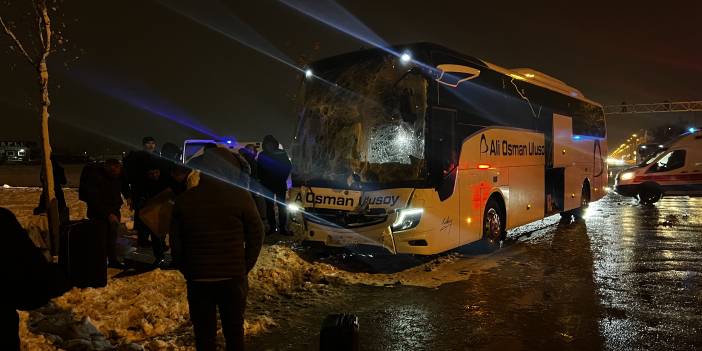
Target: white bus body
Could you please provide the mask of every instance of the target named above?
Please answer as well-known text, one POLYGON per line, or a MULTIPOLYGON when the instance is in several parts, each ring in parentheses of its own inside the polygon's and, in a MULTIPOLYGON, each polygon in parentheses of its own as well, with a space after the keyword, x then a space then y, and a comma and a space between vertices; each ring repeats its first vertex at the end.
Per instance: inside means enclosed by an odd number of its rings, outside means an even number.
MULTIPOLYGON (((382 246, 392 253, 435 254, 483 239, 503 240, 505 230, 529 223, 557 213, 576 214, 591 201, 601 199, 607 184, 606 134, 601 106, 584 98, 580 92, 552 78, 531 70, 511 71, 464 56, 432 44, 418 44, 407 49, 416 54, 424 51, 423 66, 438 67, 438 75, 431 68, 406 84, 384 70, 382 60, 366 65, 397 82, 391 87, 402 86, 401 101, 406 91, 411 91, 410 104, 417 111, 390 112, 367 124, 369 116, 360 114, 357 120, 342 120, 343 129, 329 123, 335 116, 325 104, 321 109, 314 105, 334 95, 311 85, 291 153, 293 164, 293 186, 288 197, 293 229, 306 240, 321 242, 329 246, 360 244, 382 246), (386 128, 386 124, 401 125, 389 143, 380 141, 378 130, 386 128), (503 116, 490 111, 516 112, 499 123, 493 123, 503 116), (480 105, 481 101, 500 102, 504 95, 506 109, 492 104, 480 105), (447 72, 468 73, 450 79, 447 72), (453 99, 462 92, 468 93, 467 99, 453 99), (485 93, 491 83, 496 89, 485 93), (449 62, 443 61, 447 55, 454 59, 449 62), (387 171, 378 176, 376 169, 387 171)), ((353 91, 369 84, 365 81, 356 85, 332 67, 352 62, 348 71, 358 77, 355 62, 374 59, 371 53, 364 52, 312 65, 312 70, 325 79, 353 91)), ((406 77, 412 69, 398 64, 389 67, 400 71, 397 76, 406 77)), ((362 108, 350 102, 352 109, 344 110, 346 115, 362 108)), ((363 99, 367 101, 374 92, 366 92, 363 99)))

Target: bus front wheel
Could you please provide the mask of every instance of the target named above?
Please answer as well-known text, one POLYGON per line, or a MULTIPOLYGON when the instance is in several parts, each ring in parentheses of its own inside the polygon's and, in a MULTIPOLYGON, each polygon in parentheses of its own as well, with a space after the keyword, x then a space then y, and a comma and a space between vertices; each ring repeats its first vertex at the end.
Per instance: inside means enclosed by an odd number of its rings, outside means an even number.
POLYGON ((499 202, 494 197, 489 199, 486 205, 483 220, 483 240, 490 246, 495 248, 500 246, 505 237, 506 217, 505 219, 503 209, 499 202))

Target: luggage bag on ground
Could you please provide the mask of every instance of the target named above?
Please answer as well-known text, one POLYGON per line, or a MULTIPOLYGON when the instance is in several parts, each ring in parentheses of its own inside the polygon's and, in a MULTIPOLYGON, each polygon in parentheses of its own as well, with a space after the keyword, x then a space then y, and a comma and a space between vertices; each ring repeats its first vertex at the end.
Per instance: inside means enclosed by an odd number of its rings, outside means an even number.
POLYGON ((65 268, 69 280, 72 285, 80 288, 89 287, 103 287, 107 285, 106 236, 107 238, 107 229, 105 225, 98 222, 87 220, 75 222, 70 224, 62 231, 59 246, 59 264, 65 268))
POLYGON ((358 316, 351 314, 331 314, 326 317, 323 322, 320 334, 320 351, 355 351, 359 350, 359 327, 358 316))

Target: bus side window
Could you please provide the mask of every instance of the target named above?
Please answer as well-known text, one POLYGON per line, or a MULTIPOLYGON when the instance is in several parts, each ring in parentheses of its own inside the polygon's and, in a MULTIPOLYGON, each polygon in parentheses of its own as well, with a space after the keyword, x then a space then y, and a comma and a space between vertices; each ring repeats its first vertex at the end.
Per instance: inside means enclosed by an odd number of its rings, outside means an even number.
POLYGON ((432 178, 439 180, 448 175, 452 172, 457 164, 457 155, 454 141, 455 137, 456 110, 438 107, 434 107, 432 110, 429 129, 430 156, 431 162, 430 171, 432 178))

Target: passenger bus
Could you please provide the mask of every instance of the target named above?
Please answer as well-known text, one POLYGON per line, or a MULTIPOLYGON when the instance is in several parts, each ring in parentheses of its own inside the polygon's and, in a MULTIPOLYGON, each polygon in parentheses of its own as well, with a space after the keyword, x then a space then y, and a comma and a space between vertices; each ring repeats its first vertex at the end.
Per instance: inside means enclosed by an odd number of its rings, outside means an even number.
POLYGON ((430 43, 419 43, 388 49, 368 49, 324 59, 310 65, 300 94, 302 102, 296 134, 290 151, 293 164, 292 187, 287 199, 293 230, 309 241, 318 241, 330 246, 365 244, 381 246, 393 253, 435 254, 481 240, 498 247, 505 238, 506 230, 558 213, 566 217, 579 216, 590 202, 603 198, 607 181, 605 116, 601 105, 586 98, 581 92, 559 80, 532 69, 509 69, 430 43))

